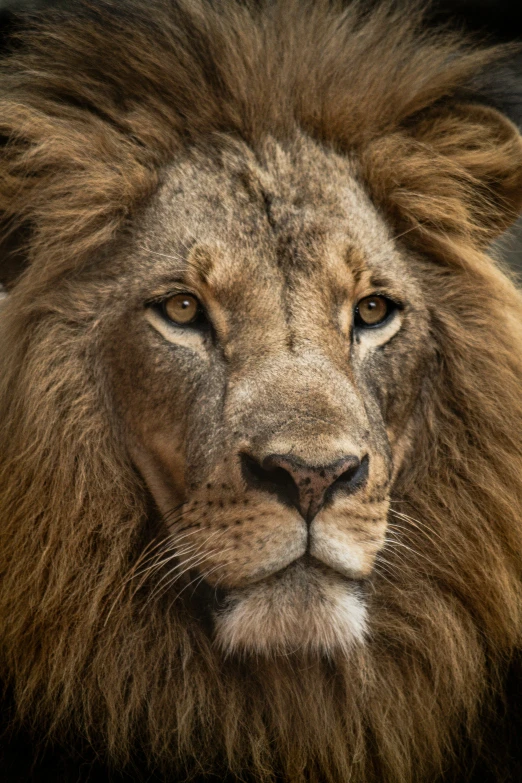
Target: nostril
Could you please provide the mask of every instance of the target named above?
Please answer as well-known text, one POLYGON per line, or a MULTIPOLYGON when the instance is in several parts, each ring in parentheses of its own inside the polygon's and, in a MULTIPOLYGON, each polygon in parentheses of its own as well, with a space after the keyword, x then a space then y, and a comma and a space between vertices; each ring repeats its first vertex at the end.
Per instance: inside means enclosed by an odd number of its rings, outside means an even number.
POLYGON ((337 491, 344 491, 351 494, 364 485, 367 481, 369 470, 369 457, 366 455, 360 459, 356 459, 352 465, 339 476, 330 486, 326 493, 329 498, 337 491))
POLYGON ((270 456, 266 458, 260 463, 250 455, 243 452, 240 456, 242 474, 245 481, 251 487, 267 491, 277 495, 279 500, 284 503, 294 506, 298 502, 299 496, 299 491, 294 479, 290 473, 275 462, 270 456))
POLYGON ((295 481, 290 471, 280 465, 277 458, 278 457, 268 456, 261 462, 261 467, 265 474, 268 480, 270 480, 285 486, 290 482, 295 485, 295 481))

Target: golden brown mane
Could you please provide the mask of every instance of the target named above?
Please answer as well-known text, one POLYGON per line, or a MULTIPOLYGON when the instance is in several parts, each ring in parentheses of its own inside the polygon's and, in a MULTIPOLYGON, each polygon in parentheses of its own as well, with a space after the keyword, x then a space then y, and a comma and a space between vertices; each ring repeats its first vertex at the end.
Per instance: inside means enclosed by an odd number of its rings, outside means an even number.
POLYGON ((246 2, 155 2, 120 13, 116 2, 87 3, 76 17, 57 14, 50 25, 35 23, 4 67, 0 92, 0 209, 5 237, 25 229, 28 266, 3 306, 0 324, 0 574, 0 672, 14 692, 19 715, 64 740, 71 725, 117 764, 126 764, 138 743, 155 765, 179 764, 197 772, 226 768, 270 781, 280 772, 292 781, 427 781, 450 765, 457 737, 468 736, 479 746, 478 716, 500 691, 507 664, 521 642, 522 616, 522 298, 485 252, 489 240, 512 221, 522 203, 522 153, 520 139, 490 108, 471 105, 463 87, 498 53, 477 50, 451 36, 420 33, 418 15, 385 7, 368 16, 355 4, 341 12, 336 3, 287 0, 255 7, 246 2), (111 249, 125 241, 125 228, 158 185, 163 166, 210 134, 229 133, 255 146, 265 135, 288 139, 298 127, 322 143, 359 159, 364 185, 408 246, 424 254, 422 286, 428 292, 439 367, 425 382, 417 416, 415 448, 395 487, 391 526, 403 545, 389 551, 379 565, 369 606, 373 618, 371 642, 348 661, 221 660, 194 618, 178 608, 130 595, 114 601, 145 540, 148 521, 147 496, 126 455, 117 421, 109 409, 96 349, 97 291, 111 276, 111 249))

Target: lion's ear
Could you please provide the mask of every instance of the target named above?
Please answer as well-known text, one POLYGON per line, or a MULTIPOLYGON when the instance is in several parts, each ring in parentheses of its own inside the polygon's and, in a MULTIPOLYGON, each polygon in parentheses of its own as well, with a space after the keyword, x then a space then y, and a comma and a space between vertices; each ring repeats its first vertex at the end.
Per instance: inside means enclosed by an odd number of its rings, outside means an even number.
POLYGON ((370 143, 363 157, 363 170, 375 199, 391 217, 399 232, 409 232, 409 239, 423 250, 436 249, 444 251, 461 245, 485 247, 516 220, 522 209, 522 138, 516 126, 496 109, 478 104, 461 103, 434 107, 409 121, 404 129, 370 143))

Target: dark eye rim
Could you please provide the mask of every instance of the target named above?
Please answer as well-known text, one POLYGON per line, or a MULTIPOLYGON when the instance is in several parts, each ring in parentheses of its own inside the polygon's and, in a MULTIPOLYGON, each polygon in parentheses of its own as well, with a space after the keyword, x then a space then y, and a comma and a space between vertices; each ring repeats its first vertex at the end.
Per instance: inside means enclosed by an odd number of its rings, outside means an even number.
POLYGON ((396 312, 403 309, 403 304, 387 295, 382 293, 377 292, 361 298, 357 303, 354 308, 353 322, 355 328, 367 330, 368 329, 376 329, 385 325, 393 316, 396 312), (385 316, 379 321, 373 324, 369 324, 364 321, 360 315, 359 310, 360 303, 369 298, 380 298, 385 300, 387 308, 385 316))

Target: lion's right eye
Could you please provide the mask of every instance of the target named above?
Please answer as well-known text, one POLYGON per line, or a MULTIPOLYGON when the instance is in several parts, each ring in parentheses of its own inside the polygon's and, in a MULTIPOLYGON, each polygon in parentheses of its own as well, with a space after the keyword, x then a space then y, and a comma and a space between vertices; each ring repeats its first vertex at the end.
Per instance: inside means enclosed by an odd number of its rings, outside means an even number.
POLYGON ((193 325, 204 317, 202 308, 197 298, 190 294, 180 293, 163 300, 160 304, 160 309, 162 314, 166 320, 181 326, 193 325))

